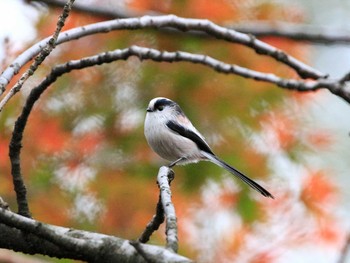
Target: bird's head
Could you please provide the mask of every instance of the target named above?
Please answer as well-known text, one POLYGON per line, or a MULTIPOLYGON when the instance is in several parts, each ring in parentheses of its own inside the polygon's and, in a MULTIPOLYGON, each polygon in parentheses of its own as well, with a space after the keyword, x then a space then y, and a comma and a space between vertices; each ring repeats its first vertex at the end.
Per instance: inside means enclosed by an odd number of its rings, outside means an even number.
POLYGON ((179 114, 183 115, 183 113, 181 109, 177 103, 169 99, 162 97, 158 97, 151 100, 147 108, 147 113, 150 114, 164 115, 173 114, 179 115, 179 114))

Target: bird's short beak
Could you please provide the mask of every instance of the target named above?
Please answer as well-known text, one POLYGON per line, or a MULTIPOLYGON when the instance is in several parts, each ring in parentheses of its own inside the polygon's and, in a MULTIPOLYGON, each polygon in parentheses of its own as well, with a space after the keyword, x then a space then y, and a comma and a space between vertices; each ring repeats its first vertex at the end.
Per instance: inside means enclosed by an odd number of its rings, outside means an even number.
POLYGON ((146 110, 148 112, 152 112, 152 110, 149 106, 146 110))

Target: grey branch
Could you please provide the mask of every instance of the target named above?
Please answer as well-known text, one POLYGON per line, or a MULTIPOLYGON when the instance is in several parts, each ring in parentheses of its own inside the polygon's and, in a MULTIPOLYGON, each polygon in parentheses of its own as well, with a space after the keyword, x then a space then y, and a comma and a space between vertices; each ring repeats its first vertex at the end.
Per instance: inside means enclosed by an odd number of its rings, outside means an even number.
POLYGON ((184 61, 192 63, 198 63, 213 69, 219 73, 234 74, 247 78, 271 83, 285 89, 300 91, 315 91, 321 89, 326 89, 350 103, 350 91, 347 87, 347 83, 350 75, 346 74, 343 78, 337 79, 320 79, 316 81, 312 81, 289 79, 282 78, 270 73, 264 73, 252 70, 235 65, 225 63, 206 55, 196 54, 180 51, 173 52, 161 51, 154 49, 136 46, 132 46, 121 50, 119 49, 113 51, 102 53, 92 56, 83 58, 79 60, 73 60, 66 63, 55 66, 42 84, 49 85, 62 75, 71 71, 120 60, 125 60, 132 56, 136 56, 143 60, 149 59, 158 62, 175 62, 184 61))
MULTIPOLYGON (((106 33, 115 30, 131 30, 147 28, 159 29, 160 28, 174 28, 181 31, 196 31, 203 32, 213 37, 233 43, 237 43, 249 47, 259 54, 269 56, 292 68, 303 78, 310 78, 314 79, 325 78, 325 74, 309 66, 280 50, 257 39, 251 35, 245 34, 219 26, 208 20, 183 18, 171 15, 153 17, 151 16, 144 16, 140 18, 134 18, 120 19, 96 23, 62 32, 57 40, 56 45, 69 41, 90 35, 100 33, 106 33)), ((48 37, 34 45, 23 53, 8 67, 4 71, 0 76, 0 95, 4 92, 7 85, 12 78, 32 57, 40 52, 49 39, 48 37)), ((11 90, 0 103, 0 112, 6 103, 13 95, 11 90)))
POLYGON ((160 190, 161 199, 166 220, 166 232, 167 248, 176 253, 178 249, 177 224, 176 214, 174 206, 171 200, 171 192, 170 187, 171 177, 175 175, 169 167, 163 166, 159 170, 158 177, 157 175, 157 180, 160 190))
MULTIPOLYGON (((321 44, 344 44, 350 42, 350 31, 346 28, 338 28, 323 26, 317 26, 301 24, 290 23, 278 21, 268 22, 270 21, 245 21, 238 24, 226 24, 225 26, 240 32, 253 35, 257 37, 276 37, 321 44)), ((127 10, 120 11, 118 10, 113 10, 107 7, 80 3, 76 3, 72 9, 77 12, 86 13, 90 15, 102 17, 107 19, 124 18, 140 16, 146 14, 141 14, 127 10)), ((61 8, 66 3, 61 0, 30 0, 33 2, 45 3, 51 7, 57 7, 61 8)), ((161 13, 147 12, 146 15, 165 15, 161 13)))
POLYGON ((316 81, 312 81, 289 79, 282 78, 270 73, 264 73, 241 67, 237 65, 229 64, 223 62, 206 55, 196 54, 180 51, 173 52, 161 51, 154 49, 136 46, 132 46, 129 48, 108 52, 78 60, 68 62, 66 65, 71 69, 81 69, 82 67, 91 66, 103 63, 107 63, 121 59, 127 59, 131 56, 136 56, 143 60, 149 59, 158 62, 176 62, 183 61, 201 64, 209 67, 220 73, 231 74, 235 74, 247 78, 271 83, 285 89, 300 91, 315 91, 321 89, 326 89, 350 103, 350 91, 347 87, 347 77, 349 74, 340 79, 320 79, 316 81))
MULTIPOLYGON (((31 254, 44 254, 52 257, 76 259, 91 262, 146 262, 144 259, 127 240, 106 235, 56 226, 47 224, 28 218, 21 216, 0 207, 0 230, 1 234, 0 247, 31 254)), ((143 251, 148 255, 158 259, 162 262, 192 262, 187 258, 181 256, 161 247, 150 245, 140 244, 143 251)))

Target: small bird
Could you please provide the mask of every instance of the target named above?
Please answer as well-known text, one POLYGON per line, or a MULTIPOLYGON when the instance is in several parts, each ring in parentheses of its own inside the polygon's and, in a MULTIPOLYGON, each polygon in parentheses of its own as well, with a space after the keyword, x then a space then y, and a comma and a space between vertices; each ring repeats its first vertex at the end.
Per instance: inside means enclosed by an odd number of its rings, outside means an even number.
POLYGON ((178 164, 182 165, 190 163, 196 163, 200 161, 209 161, 225 169, 248 184, 251 187, 266 197, 274 198, 272 194, 255 182, 236 169, 217 157, 210 148, 205 139, 192 124, 190 120, 186 116, 178 104, 172 100, 162 97, 158 97, 150 100, 147 110, 144 127, 144 133, 147 141, 151 148, 161 157, 170 161, 169 168, 178 164))

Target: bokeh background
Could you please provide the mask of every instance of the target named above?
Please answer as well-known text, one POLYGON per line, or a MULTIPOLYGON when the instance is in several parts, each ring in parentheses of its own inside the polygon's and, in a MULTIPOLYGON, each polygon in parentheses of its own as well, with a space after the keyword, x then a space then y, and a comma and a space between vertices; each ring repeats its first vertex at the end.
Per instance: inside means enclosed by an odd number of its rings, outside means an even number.
MULTIPOLYGON (((176 178, 172 185, 173 199, 178 217, 180 253, 201 262, 337 262, 348 237, 349 223, 349 153, 350 109, 348 104, 325 91, 300 93, 282 90, 270 84, 262 83, 232 75, 222 75, 202 66, 188 63, 160 63, 130 59, 70 73, 59 79, 40 100, 30 117, 24 136, 22 155, 22 164, 31 210, 35 219, 48 223, 105 233, 136 240, 154 213, 158 195, 156 175, 160 166, 167 163, 150 151, 143 134, 143 123, 147 104, 152 97, 163 96, 177 101, 219 156, 265 186, 276 197, 273 201, 262 197, 213 164, 201 163, 175 168, 176 178)), ((270 72, 288 78, 297 77, 295 73, 271 59, 259 56, 247 48, 215 39, 159 32, 152 30, 114 32, 93 36, 58 46, 36 74, 25 85, 22 91, 5 108, 0 116, 0 195, 15 210, 16 206, 9 166, 8 145, 14 123, 30 90, 43 79, 53 65, 106 51, 136 45, 171 51, 179 50, 209 55, 221 60, 264 72, 270 72)), ((119 1, 115 0, 103 1, 77 1, 118 10, 127 10, 143 14, 153 11, 166 14, 171 13, 184 17, 207 18, 221 25, 267 22, 283 22, 340 28, 346 28, 349 24, 350 1, 231 0, 210 1, 198 0, 165 1, 139 0, 119 1)), ((36 1, 2 0, 0 4, 0 51, 1 67, 5 68, 25 49, 53 32, 61 10, 48 7, 36 1)), ((340 77, 350 70, 350 48, 346 45, 318 45, 266 36, 263 41, 280 48, 332 77, 340 77)), ((81 13, 72 13, 64 29, 104 20, 103 18, 81 13)), ((164 245, 164 227, 152 236, 151 243, 164 245)), ((50 262, 72 262, 69 260, 38 257, 50 262)))

